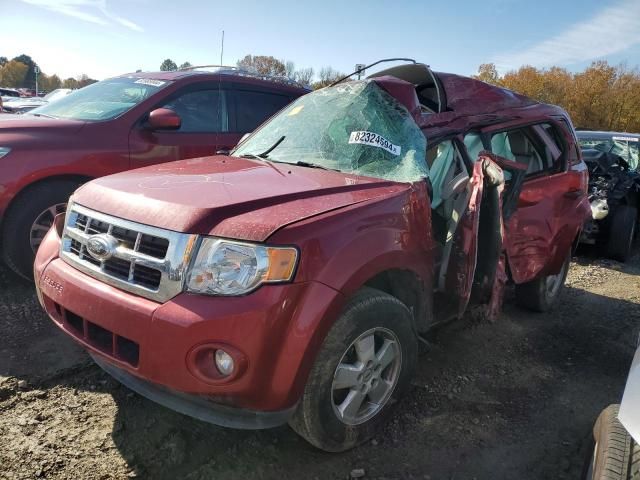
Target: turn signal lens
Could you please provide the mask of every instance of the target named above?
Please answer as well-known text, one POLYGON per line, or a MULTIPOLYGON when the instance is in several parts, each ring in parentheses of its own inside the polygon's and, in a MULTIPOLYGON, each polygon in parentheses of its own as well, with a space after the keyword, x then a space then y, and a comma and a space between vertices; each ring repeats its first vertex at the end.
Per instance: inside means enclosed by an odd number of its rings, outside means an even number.
POLYGON ((264 282, 270 282, 287 281, 292 278, 296 264, 297 256, 297 251, 292 248, 275 248, 267 247, 267 253, 269 261, 268 269, 264 276, 264 282))

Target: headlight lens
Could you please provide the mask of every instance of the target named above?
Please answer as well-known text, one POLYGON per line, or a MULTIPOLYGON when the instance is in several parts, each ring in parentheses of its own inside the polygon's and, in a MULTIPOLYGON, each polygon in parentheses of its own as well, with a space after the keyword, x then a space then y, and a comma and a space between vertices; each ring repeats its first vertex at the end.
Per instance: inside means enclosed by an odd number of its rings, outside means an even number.
POLYGON ((187 290, 194 293, 213 295, 225 295, 229 296, 245 294, 257 288, 264 283, 274 283, 290 281, 293 277, 297 260, 297 249, 290 247, 275 247, 211 238, 205 238, 201 243, 194 261, 187 276, 187 290))
POLYGON ((10 153, 11 149, 12 148, 6 147, 0 147, 0 158, 1 158, 5 156, 9 153, 10 153))

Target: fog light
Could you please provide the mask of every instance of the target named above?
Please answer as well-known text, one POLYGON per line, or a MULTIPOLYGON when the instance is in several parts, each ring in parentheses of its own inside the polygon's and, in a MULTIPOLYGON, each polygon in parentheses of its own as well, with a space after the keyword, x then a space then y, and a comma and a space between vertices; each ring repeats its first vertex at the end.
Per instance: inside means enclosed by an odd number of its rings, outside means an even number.
POLYGON ((222 375, 227 376, 233 372, 234 368, 234 360, 226 351, 219 349, 215 353, 215 360, 216 366, 218 370, 222 375))

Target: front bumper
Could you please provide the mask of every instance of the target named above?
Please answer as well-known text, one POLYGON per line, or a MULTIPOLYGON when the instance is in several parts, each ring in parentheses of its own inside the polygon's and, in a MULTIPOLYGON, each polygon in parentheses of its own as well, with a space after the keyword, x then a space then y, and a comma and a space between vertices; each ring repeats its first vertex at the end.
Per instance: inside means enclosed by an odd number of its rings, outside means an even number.
POLYGON ((53 228, 41 244, 35 261, 34 272, 39 299, 55 324, 96 356, 109 372, 140 393, 177 410, 203 419, 202 409, 206 406, 218 411, 222 408, 224 415, 210 414, 207 421, 229 426, 232 421, 223 419, 239 411, 239 424, 252 424, 255 429, 283 422, 302 394, 308 373, 331 322, 343 304, 343 295, 323 284, 312 282, 265 286, 245 297, 212 297, 183 293, 162 304, 123 291, 103 283, 75 269, 57 257, 61 240, 53 228), (190 362, 199 346, 216 345, 237 353, 242 359, 240 368, 228 378, 207 378, 190 362), (247 413, 241 410, 250 410, 249 417, 257 418, 256 412, 270 412, 260 420, 247 421, 247 413), (171 391, 172 402, 156 390, 171 391), (179 407, 186 397, 191 407, 179 407), (195 396, 203 401, 193 402, 195 396))
POLYGON ((200 396, 187 394, 170 390, 139 378, 112 364, 95 354, 91 354, 92 358, 102 369, 128 388, 146 398, 170 409, 203 421, 226 427, 238 429, 264 429, 278 426, 287 422, 295 409, 295 406, 282 411, 272 412, 263 412, 237 408, 213 403, 200 396))

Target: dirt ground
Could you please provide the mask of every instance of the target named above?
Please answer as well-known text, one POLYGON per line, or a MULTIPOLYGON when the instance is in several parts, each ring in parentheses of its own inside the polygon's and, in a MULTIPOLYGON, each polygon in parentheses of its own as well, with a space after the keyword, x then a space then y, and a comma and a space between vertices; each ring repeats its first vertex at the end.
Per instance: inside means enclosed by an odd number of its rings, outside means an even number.
POLYGON ((369 479, 546 479, 579 478, 588 445, 591 426, 601 408, 620 399, 640 326, 640 255, 625 265, 584 255, 575 259, 560 303, 553 313, 542 315, 523 311, 509 301, 498 323, 479 323, 471 319, 454 322, 432 334, 432 348, 422 356, 412 392, 396 408, 395 420, 370 443, 345 454, 325 454, 309 446, 287 427, 258 432, 229 430, 205 424, 165 409, 121 387, 91 362, 88 356, 58 331, 40 310, 32 288, 0 270, 0 478, 107 479, 113 478, 194 479, 269 479, 273 478, 344 479, 362 468, 369 479))

